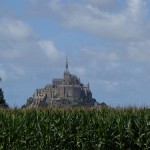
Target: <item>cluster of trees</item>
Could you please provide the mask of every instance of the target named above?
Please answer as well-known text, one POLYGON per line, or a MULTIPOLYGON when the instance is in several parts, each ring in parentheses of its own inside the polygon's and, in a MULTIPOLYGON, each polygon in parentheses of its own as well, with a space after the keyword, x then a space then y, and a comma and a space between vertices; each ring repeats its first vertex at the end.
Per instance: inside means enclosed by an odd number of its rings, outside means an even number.
POLYGON ((0 107, 7 108, 8 108, 8 104, 6 102, 4 98, 4 96, 2 88, 0 88, 0 107))

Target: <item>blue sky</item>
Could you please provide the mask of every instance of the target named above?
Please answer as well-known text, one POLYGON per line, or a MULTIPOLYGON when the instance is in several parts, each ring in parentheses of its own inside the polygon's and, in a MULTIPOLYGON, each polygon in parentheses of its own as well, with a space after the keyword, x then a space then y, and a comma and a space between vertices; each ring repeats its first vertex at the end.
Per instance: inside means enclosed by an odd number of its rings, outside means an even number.
POLYGON ((94 98, 96 98, 98 102, 105 102, 109 105, 116 106, 126 106, 130 105, 143 106, 143 105, 150 106, 150 25, 150 0, 44 0, 12 0, 0 0, 0 76, 3 80, 0 84, 4 91, 6 101, 11 106, 19 106, 23 105, 28 97, 32 96, 36 88, 41 88, 50 83, 53 78, 62 78, 65 65, 65 57, 68 56, 69 62, 69 68, 70 72, 79 76, 83 83, 90 83, 94 98))

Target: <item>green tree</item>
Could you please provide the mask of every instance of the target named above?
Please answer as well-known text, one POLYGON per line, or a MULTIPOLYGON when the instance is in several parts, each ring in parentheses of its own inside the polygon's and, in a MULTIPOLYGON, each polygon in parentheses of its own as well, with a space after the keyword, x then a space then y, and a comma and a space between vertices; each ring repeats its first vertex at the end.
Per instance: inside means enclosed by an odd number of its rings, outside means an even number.
POLYGON ((2 89, 0 87, 0 106, 3 107, 8 108, 8 104, 6 102, 4 98, 4 95, 2 89))
POLYGON ((2 89, 0 87, 0 104, 4 104, 5 102, 5 101, 2 89))

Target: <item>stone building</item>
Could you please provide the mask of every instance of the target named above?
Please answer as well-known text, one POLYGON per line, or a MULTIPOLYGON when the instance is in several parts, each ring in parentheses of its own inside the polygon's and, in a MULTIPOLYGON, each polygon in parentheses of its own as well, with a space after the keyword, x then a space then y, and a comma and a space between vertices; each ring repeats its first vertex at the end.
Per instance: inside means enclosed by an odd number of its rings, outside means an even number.
POLYGON ((95 99, 92 98, 92 91, 91 93, 89 82, 88 84, 84 84, 80 82, 80 78, 76 77, 78 76, 73 75, 69 72, 68 65, 68 61, 66 57, 66 64, 64 72, 64 77, 61 79, 53 79, 51 84, 46 85, 45 87, 40 89, 36 89, 36 90, 33 96, 33 102, 31 105, 34 107, 47 104, 53 104, 54 100, 56 102, 60 100, 67 100, 65 99, 72 101, 78 100, 79 101, 86 104, 95 102, 95 99))

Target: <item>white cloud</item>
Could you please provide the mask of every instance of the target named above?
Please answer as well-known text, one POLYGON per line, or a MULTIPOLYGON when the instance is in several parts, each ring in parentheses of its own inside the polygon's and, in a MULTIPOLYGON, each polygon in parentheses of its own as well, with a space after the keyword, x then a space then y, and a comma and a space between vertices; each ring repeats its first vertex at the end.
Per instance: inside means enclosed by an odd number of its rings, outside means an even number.
POLYGON ((109 7, 108 8, 114 7, 117 3, 117 1, 115 0, 82 0, 86 3, 84 4, 88 4, 92 5, 96 7, 100 7, 101 9, 109 7))
POLYGON ((80 66, 73 68, 73 71, 77 74, 79 75, 77 76, 84 76, 86 73, 86 69, 84 67, 80 66))
POLYGON ((45 70, 44 69, 49 66, 53 67, 55 65, 53 64, 58 65, 61 61, 63 56, 63 60, 65 58, 64 54, 55 47, 54 43, 50 40, 44 40, 37 36, 36 34, 30 26, 22 20, 19 19, 5 18, 2 19, 0 19, 0 58, 2 65, 3 63, 3 68, 7 68, 5 70, 1 68, 0 73, 0 74, 5 80, 11 78, 15 79, 15 80, 23 78, 27 73, 28 77, 34 75, 29 73, 34 73, 30 70, 38 69, 38 71, 41 69, 45 70))
POLYGON ((128 59, 136 62, 150 62, 150 40, 145 40, 147 41, 142 41, 137 43, 133 43, 135 42, 129 44, 129 46, 127 48, 127 53, 128 59))
POLYGON ((56 47, 55 47, 53 42, 51 41, 45 40, 43 40, 39 42, 39 44, 42 50, 45 54, 50 60, 51 61, 56 62, 63 58, 64 58, 64 54, 56 49, 56 47))
POLYGON ((0 57, 6 58, 9 59, 15 59, 19 57, 20 55, 18 51, 12 50, 4 50, 1 52, 1 56, 0 57))
POLYGON ((14 71, 15 75, 20 77, 21 76, 25 76, 25 74, 26 74, 24 69, 21 67, 20 66, 11 64, 10 66, 13 71, 14 71))
MULTIPOLYGON (((115 39, 120 41, 125 40, 129 41, 142 40, 146 38, 149 38, 149 34, 147 32, 149 29, 149 27, 145 18, 147 12, 146 9, 146 1, 144 0, 127 0, 127 5, 123 9, 116 12, 112 11, 112 12, 97 7, 94 4, 98 3, 98 1, 87 1, 87 3, 72 3, 72 6, 70 3, 64 4, 59 1, 55 2, 57 1, 52 0, 49 4, 49 9, 50 14, 52 14, 57 18, 59 18, 60 22, 66 26, 72 28, 78 28, 92 33, 100 36, 109 38, 114 40, 115 39)), ((100 0, 99 4, 103 3, 100 0)), ((107 3, 108 5, 108 2, 104 2, 107 3)))
POLYGON ((118 62, 109 62, 108 64, 107 62, 106 70, 109 71, 113 71, 119 69, 120 69, 120 63, 118 62))
POLYGON ((0 36, 1 40, 2 38, 14 40, 20 40, 24 39, 29 38, 32 34, 31 28, 26 24, 24 23, 20 20, 13 19, 7 18, 8 19, 4 18, 0 20, 0 36))
POLYGON ((127 12, 129 16, 129 17, 133 19, 133 21, 139 21, 143 20, 143 18, 146 14, 147 13, 146 0, 128 0, 128 5, 127 12))
POLYGON ((97 51, 92 51, 89 49, 83 49, 82 52, 84 56, 87 56, 87 58, 92 59, 98 62, 99 61, 110 61, 108 62, 112 61, 116 61, 120 59, 119 57, 119 53, 118 55, 117 51, 108 51, 110 52, 106 51, 99 51, 101 50, 97 51))

